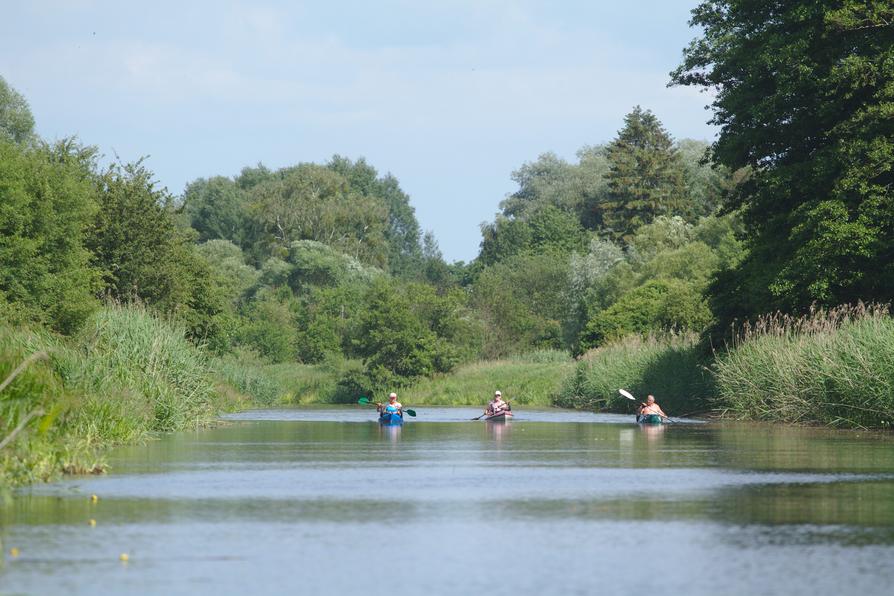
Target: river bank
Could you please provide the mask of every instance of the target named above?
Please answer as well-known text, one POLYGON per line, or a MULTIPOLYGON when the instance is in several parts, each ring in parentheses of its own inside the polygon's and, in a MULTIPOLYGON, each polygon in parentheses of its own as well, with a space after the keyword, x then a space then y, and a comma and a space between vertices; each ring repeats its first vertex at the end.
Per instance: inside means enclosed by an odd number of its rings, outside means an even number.
POLYGON ((109 306, 95 312, 75 336, 64 337, 39 329, 0 325, 0 381, 6 379, 0 398, 0 486, 11 486, 51 480, 63 473, 101 473, 105 468, 105 450, 112 445, 144 441, 159 433, 202 427, 213 423, 220 412, 246 407, 252 400, 214 376, 209 355, 185 339, 183 329, 138 307, 109 306))
MULTIPOLYGON (((676 416, 707 412, 732 419, 836 426, 843 428, 889 428, 894 417, 894 322, 884 308, 860 306, 813 313, 803 318, 766 318, 748 327, 725 349, 707 353, 696 335, 632 336, 588 352, 576 362, 561 351, 542 351, 495 361, 468 363, 444 374, 398 390, 406 405, 483 405, 496 388, 516 405, 630 413, 634 403, 618 396, 620 386, 639 397, 653 392, 666 411, 676 416)), ((339 360, 318 365, 269 364, 248 355, 215 358, 185 339, 183 329, 140 308, 110 306, 97 311, 79 333, 67 339, 44 331, 0 326, 0 382, 27 363, 0 393, 0 485, 11 486, 51 480, 63 473, 101 473, 106 468, 104 454, 111 445, 141 442, 161 433, 211 425, 222 412, 284 404, 353 403, 357 396, 339 394, 338 380, 346 370, 358 369, 361 363, 339 360)))

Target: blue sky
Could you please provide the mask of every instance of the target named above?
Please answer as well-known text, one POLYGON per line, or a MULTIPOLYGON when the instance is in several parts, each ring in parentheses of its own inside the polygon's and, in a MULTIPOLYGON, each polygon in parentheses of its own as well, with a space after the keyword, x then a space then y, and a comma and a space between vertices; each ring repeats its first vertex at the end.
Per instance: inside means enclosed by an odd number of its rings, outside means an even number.
POLYGON ((13 0, 0 23, 0 75, 28 98, 41 135, 50 139, 73 135, 127 161, 144 156, 160 182, 178 195, 193 178, 237 174, 242 167, 260 162, 274 168, 305 161, 323 162, 336 153, 353 158, 363 156, 381 172, 392 172, 410 195, 422 228, 433 230, 447 260, 470 260, 478 253, 480 223, 492 219, 503 197, 514 190, 510 172, 548 150, 572 160, 578 148, 612 139, 626 114, 636 103, 653 110, 676 138, 712 139, 706 96, 688 88, 666 88, 668 77, 694 33, 686 24, 695 0, 646 0, 570 2, 495 0, 338 2, 191 1, 13 0))

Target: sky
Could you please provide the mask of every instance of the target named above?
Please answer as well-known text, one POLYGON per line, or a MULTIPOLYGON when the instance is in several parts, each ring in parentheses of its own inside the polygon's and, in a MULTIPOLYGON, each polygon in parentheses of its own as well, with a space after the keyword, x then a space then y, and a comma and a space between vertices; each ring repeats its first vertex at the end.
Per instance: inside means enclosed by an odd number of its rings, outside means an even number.
POLYGON ((680 63, 683 49, 695 35, 686 22, 697 0, 555 1, 522 0, 254 1, 5 0, 0 28, 0 75, 28 99, 42 137, 51 140, 76 135, 108 157, 129 161, 144 157, 160 183, 178 196, 190 180, 217 175, 236 176, 243 167, 262 163, 273 169, 302 162, 326 162, 333 154, 365 159, 382 173, 392 172, 408 194, 422 228, 433 231, 447 260, 472 260, 478 253, 481 223, 492 220, 502 199, 516 189, 511 172, 549 150, 571 161, 580 147, 611 141, 635 104, 652 110, 675 138, 713 139, 707 96, 691 88, 667 88, 668 73, 680 63))

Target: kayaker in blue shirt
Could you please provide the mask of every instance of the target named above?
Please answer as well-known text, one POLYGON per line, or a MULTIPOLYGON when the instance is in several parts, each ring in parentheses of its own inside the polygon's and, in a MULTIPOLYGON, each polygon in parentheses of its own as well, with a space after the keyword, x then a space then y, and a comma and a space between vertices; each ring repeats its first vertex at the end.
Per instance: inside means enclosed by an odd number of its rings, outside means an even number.
POLYGON ((664 418, 667 418, 667 416, 656 402, 653 395, 648 395, 646 402, 640 404, 637 413, 639 416, 658 415, 664 418))
POLYGON ((377 404, 377 410, 380 414, 384 412, 385 413, 396 413, 402 416, 402 406, 397 400, 397 394, 393 392, 389 394, 389 400, 388 404, 377 404))

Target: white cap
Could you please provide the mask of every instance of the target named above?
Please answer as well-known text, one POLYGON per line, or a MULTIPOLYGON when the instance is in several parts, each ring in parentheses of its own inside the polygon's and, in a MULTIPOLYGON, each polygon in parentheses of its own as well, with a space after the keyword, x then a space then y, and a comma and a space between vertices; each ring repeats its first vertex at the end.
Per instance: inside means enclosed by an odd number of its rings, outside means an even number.
POLYGON ((393 392, 389 394, 389 398, 391 397, 395 397, 396 399, 397 395, 397 394, 393 392))
POLYGON ((498 391, 495 391, 494 395, 497 396, 502 396, 501 391, 497 390, 498 391))

